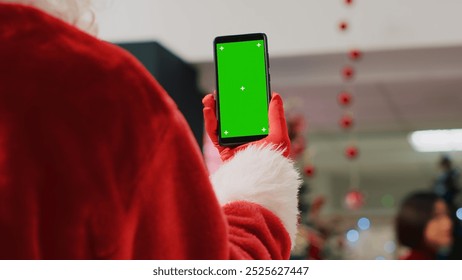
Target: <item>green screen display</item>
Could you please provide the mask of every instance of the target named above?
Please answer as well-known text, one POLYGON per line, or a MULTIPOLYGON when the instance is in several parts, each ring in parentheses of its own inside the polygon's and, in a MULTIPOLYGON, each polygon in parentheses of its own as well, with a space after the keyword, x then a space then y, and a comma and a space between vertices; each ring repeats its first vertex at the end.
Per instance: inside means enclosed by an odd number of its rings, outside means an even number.
POLYGON ((269 134, 268 113, 268 91, 265 42, 261 40, 239 42, 221 43, 216 44, 216 49, 218 85, 221 137, 226 138, 263 135, 269 134))

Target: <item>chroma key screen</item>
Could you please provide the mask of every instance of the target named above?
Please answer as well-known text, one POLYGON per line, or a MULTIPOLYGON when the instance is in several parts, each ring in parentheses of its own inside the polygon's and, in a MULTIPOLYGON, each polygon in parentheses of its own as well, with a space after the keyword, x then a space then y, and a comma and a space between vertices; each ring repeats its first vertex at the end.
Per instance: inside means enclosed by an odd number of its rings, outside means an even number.
POLYGON ((221 134, 221 138, 226 138, 259 135, 267 135, 269 132, 267 86, 267 70, 265 58, 266 54, 265 48, 265 44, 263 40, 222 43, 216 44, 218 85, 221 134))

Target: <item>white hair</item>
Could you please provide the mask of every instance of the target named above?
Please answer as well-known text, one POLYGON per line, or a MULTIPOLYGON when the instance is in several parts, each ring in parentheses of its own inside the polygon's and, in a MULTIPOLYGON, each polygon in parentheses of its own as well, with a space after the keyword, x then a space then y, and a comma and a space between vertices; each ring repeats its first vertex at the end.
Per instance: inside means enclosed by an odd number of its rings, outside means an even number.
POLYGON ((95 13, 92 6, 92 0, 0 0, 0 2, 7 2, 33 6, 64 21, 79 28, 84 31, 96 35, 97 31, 97 27, 95 21, 95 13))

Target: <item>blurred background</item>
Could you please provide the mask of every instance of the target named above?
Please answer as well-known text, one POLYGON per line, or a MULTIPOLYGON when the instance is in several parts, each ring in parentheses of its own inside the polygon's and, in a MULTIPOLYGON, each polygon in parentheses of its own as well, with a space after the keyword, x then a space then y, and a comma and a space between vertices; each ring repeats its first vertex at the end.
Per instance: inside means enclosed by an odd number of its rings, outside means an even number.
MULTIPOLYGON (((438 166, 442 158, 449 159, 455 172, 462 163, 462 132, 450 130, 462 128, 462 16, 462 1, 448 0, 288 0, 284 1, 246 0, 198 0, 194 1, 168 0, 102 1, 96 8, 100 38, 121 45, 138 57, 173 97, 187 118, 204 153, 211 172, 219 163, 213 149, 203 136, 201 97, 215 89, 212 42, 215 36, 245 33, 264 32, 268 35, 272 83, 272 89, 282 95, 296 150, 293 157, 304 176, 300 208, 303 224, 293 258, 346 259, 397 259, 407 250, 398 244, 394 231, 394 220, 399 205, 405 196, 415 190, 436 191, 437 182, 446 172, 438 166), (412 137, 413 131, 432 131, 412 137)), ((460 209, 455 198, 453 211, 460 209)))

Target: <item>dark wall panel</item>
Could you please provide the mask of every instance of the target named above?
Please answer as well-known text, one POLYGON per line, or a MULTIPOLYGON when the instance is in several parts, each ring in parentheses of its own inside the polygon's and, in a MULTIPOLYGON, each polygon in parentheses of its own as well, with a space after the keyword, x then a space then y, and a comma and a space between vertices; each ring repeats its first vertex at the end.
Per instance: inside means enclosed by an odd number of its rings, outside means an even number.
POLYGON ((118 45, 132 53, 147 69, 166 90, 176 103, 188 122, 200 147, 202 147, 203 127, 202 105, 201 101, 202 97, 197 85, 197 74, 195 69, 157 42, 141 42, 137 43, 122 43, 118 45))

